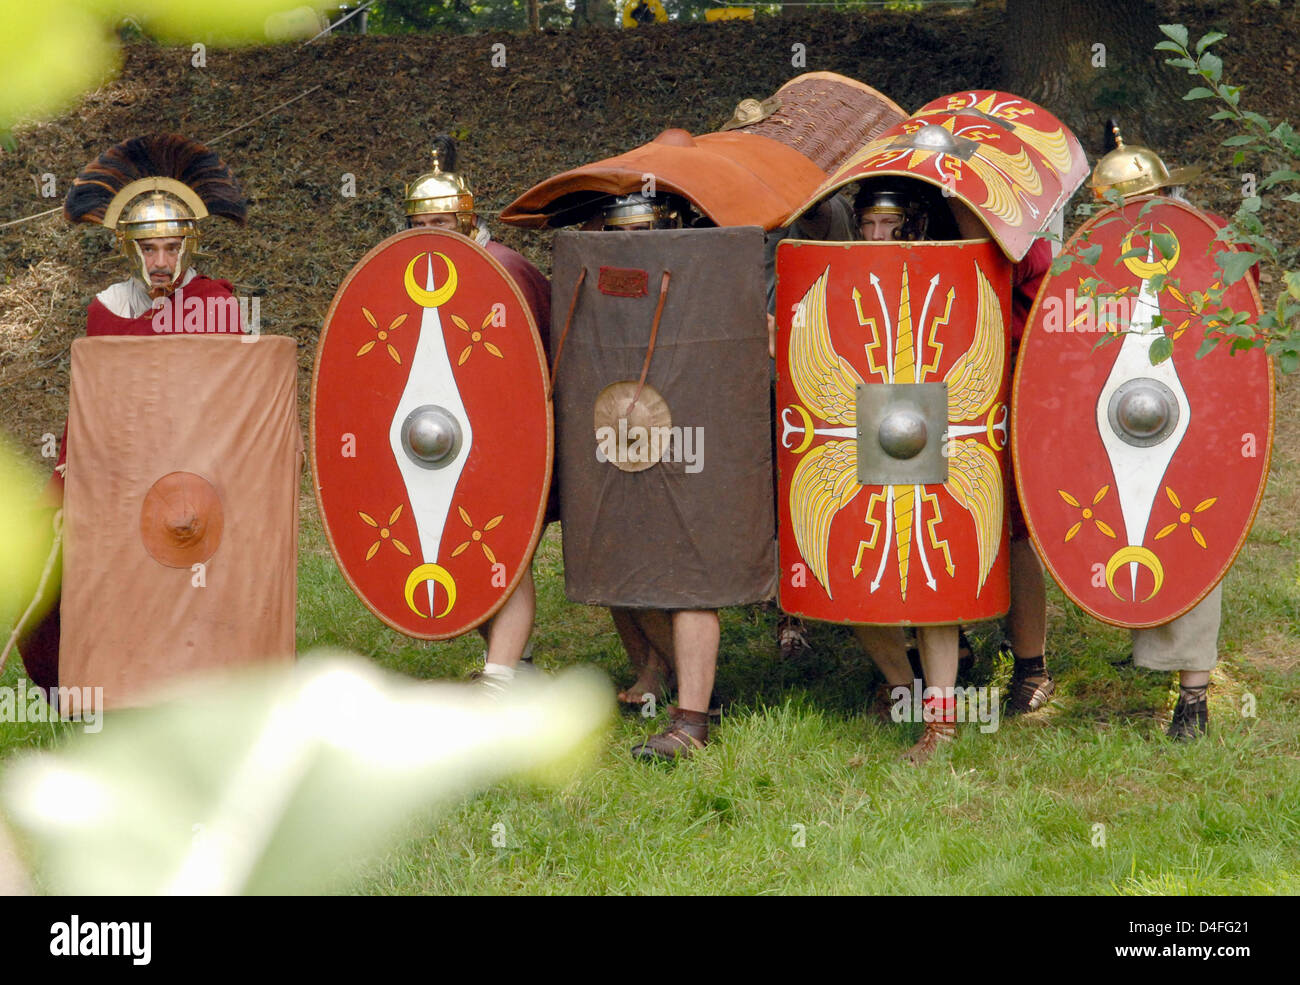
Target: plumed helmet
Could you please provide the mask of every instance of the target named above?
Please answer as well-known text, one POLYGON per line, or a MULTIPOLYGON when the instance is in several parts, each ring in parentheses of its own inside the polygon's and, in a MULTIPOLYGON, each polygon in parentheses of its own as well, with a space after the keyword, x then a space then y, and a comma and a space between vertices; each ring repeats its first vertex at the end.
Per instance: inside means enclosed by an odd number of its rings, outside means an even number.
POLYGON ((106 150, 74 179, 64 203, 65 217, 74 222, 95 222, 115 231, 120 249, 132 267, 132 271, 151 291, 167 293, 179 283, 198 251, 199 222, 210 214, 217 214, 243 225, 248 205, 243 192, 224 162, 203 144, 175 134, 155 134, 128 139, 106 150), (181 237, 182 246, 171 284, 153 289, 139 242, 145 239, 181 237))
POLYGON ((470 235, 474 225, 474 198, 463 176, 457 171, 458 153, 454 139, 447 135, 440 135, 434 138, 432 150, 432 169, 404 187, 404 206, 406 217, 429 214, 455 214, 460 232, 470 235))

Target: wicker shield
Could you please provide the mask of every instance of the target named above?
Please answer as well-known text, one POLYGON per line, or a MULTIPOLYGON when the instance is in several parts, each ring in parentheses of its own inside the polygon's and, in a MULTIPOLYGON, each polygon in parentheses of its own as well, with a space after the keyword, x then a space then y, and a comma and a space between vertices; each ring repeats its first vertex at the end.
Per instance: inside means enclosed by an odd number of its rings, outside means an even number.
POLYGON ((775 569, 769 404, 761 230, 754 228, 560 234, 556 238, 552 304, 557 446, 567 597, 576 602, 626 607, 709 608, 752 602, 771 596, 775 569))

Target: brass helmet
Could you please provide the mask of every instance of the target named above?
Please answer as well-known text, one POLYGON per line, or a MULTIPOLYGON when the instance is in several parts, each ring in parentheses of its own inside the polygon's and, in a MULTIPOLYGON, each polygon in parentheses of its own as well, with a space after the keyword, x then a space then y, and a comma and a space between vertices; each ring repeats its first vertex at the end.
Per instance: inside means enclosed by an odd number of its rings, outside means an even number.
POLYGON ((127 140, 106 150, 74 179, 64 205, 65 216, 72 222, 94 222, 115 231, 119 248, 130 265, 133 273, 154 296, 171 293, 184 277, 198 251, 199 221, 214 213, 243 224, 248 204, 237 182, 217 155, 201 144, 177 134, 156 134, 127 140), (168 285, 153 285, 140 243, 148 239, 181 238, 176 267, 168 285))
POLYGON ((404 188, 404 210, 409 222, 411 216, 430 214, 452 214, 456 215, 458 230, 465 235, 471 235, 475 224, 474 198, 462 175, 456 172, 458 154, 454 140, 445 134, 434 138, 432 152, 432 170, 422 175, 404 188))
POLYGON ((1153 192, 1161 188, 1188 184, 1204 170, 1198 166, 1169 169, 1155 151, 1143 145, 1125 145, 1117 125, 1111 123, 1115 148, 1101 158, 1093 171, 1090 183, 1096 198, 1102 198, 1112 189, 1127 197, 1153 192))
POLYGON ((603 206, 603 225, 606 230, 623 228, 628 226, 649 223, 651 229, 674 229, 683 227, 685 215, 684 202, 676 196, 665 194, 646 195, 639 192, 613 198, 603 206))

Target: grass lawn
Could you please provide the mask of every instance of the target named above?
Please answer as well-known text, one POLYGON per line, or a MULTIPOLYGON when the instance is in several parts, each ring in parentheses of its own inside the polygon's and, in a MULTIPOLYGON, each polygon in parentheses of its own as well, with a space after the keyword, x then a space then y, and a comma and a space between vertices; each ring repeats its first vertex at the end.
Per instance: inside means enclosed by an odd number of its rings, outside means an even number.
MULTIPOLYGON (((1173 674, 1144 671, 1128 663, 1128 634, 1092 621, 1051 587, 1048 660, 1058 680, 1058 699, 1041 714, 1004 721, 991 735, 965 724, 950 755, 917 770, 898 762, 921 726, 877 724, 863 715, 876 675, 847 630, 816 624, 813 653, 798 663, 781 661, 774 647, 775 610, 756 607, 724 611, 718 690, 731 704, 706 753, 672 768, 635 764, 627 750, 658 722, 627 716, 613 724, 592 768, 557 789, 519 781, 496 786, 454 808, 412 823, 407 837, 347 888, 360 893, 1008 893, 1229 894, 1300 893, 1300 539, 1295 518, 1300 500, 1291 380, 1279 399, 1279 439, 1268 493, 1250 541, 1227 579, 1221 657, 1211 692, 1211 736, 1187 747, 1162 739, 1176 693, 1173 674)), ((414 641, 388 630, 349 592, 329 553, 310 497, 303 504, 298 621, 299 649, 339 645, 413 678, 459 677, 473 668, 483 649, 476 635, 440 645, 414 641)), ((534 659, 544 669, 594 663, 619 684, 632 680, 607 613, 564 600, 559 528, 550 528, 536 561, 539 602, 534 659)), ((68 726, 0 724, 0 762, 26 748, 57 746, 71 732, 68 726)), ((1011 669, 996 653, 1000 629, 988 624, 970 629, 979 658, 970 682, 1005 686, 1011 669)), ((1 685, 16 685, 22 668, 15 659, 0 678, 1 685)))

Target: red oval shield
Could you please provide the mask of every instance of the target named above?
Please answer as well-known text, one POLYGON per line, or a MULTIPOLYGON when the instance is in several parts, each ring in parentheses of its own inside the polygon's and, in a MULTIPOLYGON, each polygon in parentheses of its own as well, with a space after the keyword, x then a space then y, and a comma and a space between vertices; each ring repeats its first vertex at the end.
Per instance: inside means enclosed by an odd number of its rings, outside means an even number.
POLYGON ((847 244, 784 242, 778 248, 777 442, 781 608, 823 621, 872 624, 943 625, 997 617, 1008 610, 1009 590, 1005 491, 1008 377, 1006 340, 1010 298, 1010 264, 993 242, 867 242, 847 244), (938 452, 943 479, 865 483, 858 478, 894 464, 864 459, 888 443, 883 428, 866 423, 883 385, 894 387, 906 418, 910 395, 898 385, 937 389, 937 407, 921 407, 911 419, 924 418, 924 447, 906 460, 938 452))
POLYGON ((447 639, 467 632, 491 617, 514 589, 537 544, 550 479, 553 437, 545 358, 532 317, 513 281, 489 254, 463 235, 430 230, 407 230, 374 247, 347 276, 331 304, 319 344, 312 390, 311 450, 315 489, 330 547, 347 581, 366 606, 393 629, 420 639, 447 639))
MULTIPOLYGON (((1097 619, 1134 629, 1164 624, 1193 608, 1224 576, 1249 531, 1267 479, 1273 416, 1272 366, 1262 348, 1233 353, 1221 344, 1198 359, 1208 323, 1198 295, 1223 281, 1214 257, 1230 247, 1214 240, 1218 226, 1198 210, 1174 200, 1146 196, 1100 213, 1079 229, 1066 248, 1071 254, 1100 246, 1100 258, 1046 278, 1027 324, 1014 381, 1012 427, 1016 479, 1025 518, 1036 546, 1065 594, 1097 619), (1172 341, 1172 357, 1153 365, 1149 353, 1154 341, 1165 338, 1172 341), (1087 300, 1089 278, 1101 281, 1100 291, 1115 298, 1098 308, 1087 300), (1109 332, 1118 338, 1100 347, 1097 341, 1109 332)), ((1226 288, 1224 306, 1259 313, 1259 297, 1249 276, 1226 288)))

